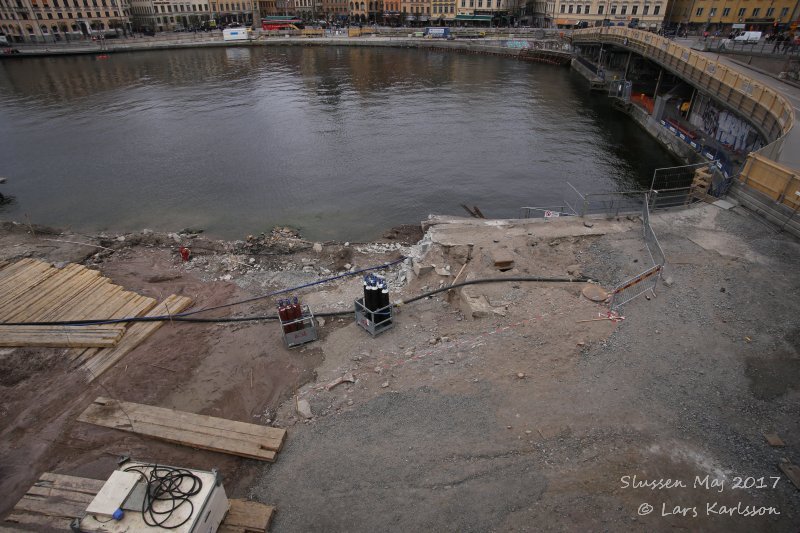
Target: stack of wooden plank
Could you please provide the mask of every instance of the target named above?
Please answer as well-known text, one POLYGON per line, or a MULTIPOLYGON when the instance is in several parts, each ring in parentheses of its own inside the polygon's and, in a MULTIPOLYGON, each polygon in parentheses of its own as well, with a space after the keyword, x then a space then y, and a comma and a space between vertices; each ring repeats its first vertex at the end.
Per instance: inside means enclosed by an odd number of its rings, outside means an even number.
POLYGON ((690 189, 690 194, 686 201, 691 201, 692 197, 701 200, 707 200, 709 196, 708 193, 712 183, 713 177, 710 170, 706 167, 695 169, 693 180, 690 189))
POLYGON ((142 296, 113 284, 98 272, 76 264, 69 264, 60 269, 38 259, 23 259, 14 263, 0 263, 0 346, 72 347, 71 356, 75 366, 87 371, 87 380, 91 381, 107 370, 161 326, 161 322, 109 325, 65 326, 6 326, 1 324, 17 322, 55 322, 89 320, 103 320, 174 314, 181 312, 192 304, 189 298, 172 295, 159 305, 155 299, 142 296))
MULTIPOLYGON (((88 506, 103 486, 105 481, 50 473, 44 473, 16 505, 0 527, 0 531, 37 531, 46 530, 71 531, 70 524, 74 518, 82 518, 85 514, 88 506)), ((265 533, 268 529, 275 511, 274 507, 245 500, 229 499, 230 508, 218 531, 225 533, 265 533)))
POLYGON ((221 452, 249 458, 273 462, 285 441, 286 430, 163 408, 99 397, 78 417, 79 421, 153 437, 163 440, 197 448, 221 452))

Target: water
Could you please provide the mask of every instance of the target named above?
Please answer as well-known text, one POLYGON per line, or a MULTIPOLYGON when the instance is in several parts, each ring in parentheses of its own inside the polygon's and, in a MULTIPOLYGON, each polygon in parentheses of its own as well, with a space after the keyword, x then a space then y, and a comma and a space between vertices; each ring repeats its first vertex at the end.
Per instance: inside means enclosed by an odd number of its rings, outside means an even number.
POLYGON ((186 227, 203 228, 214 237, 239 238, 281 224, 298 226, 309 239, 359 240, 373 238, 395 224, 420 222, 430 213, 465 215, 459 204, 476 205, 489 217, 515 217, 521 206, 561 205, 567 180, 583 191, 624 190, 648 185, 654 168, 676 164, 667 152, 625 116, 611 109, 605 95, 589 94, 585 80, 567 69, 492 57, 395 49, 287 47, 182 50, 113 55, 105 60, 87 56, 0 61, 0 174, 10 179, 0 190, 15 201, 0 208, 0 217, 86 231, 179 230, 186 227))

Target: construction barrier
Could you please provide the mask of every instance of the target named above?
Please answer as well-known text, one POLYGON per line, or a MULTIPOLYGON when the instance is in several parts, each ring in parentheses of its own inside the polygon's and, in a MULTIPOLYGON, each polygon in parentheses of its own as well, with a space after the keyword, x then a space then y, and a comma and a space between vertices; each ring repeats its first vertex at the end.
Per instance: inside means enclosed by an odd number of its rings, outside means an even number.
POLYGON ((775 162, 757 153, 752 153, 748 155, 743 169, 739 176, 739 180, 744 184, 767 196, 779 204, 785 205, 791 209, 798 209, 800 205, 800 176, 792 169, 775 162))

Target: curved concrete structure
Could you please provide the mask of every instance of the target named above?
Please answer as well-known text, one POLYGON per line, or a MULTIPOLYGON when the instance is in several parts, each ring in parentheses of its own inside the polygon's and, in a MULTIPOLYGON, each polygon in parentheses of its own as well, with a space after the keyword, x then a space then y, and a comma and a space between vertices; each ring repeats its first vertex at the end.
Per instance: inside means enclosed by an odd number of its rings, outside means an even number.
POLYGON ((759 150, 760 154, 795 168, 800 168, 800 132, 795 127, 795 107, 790 100, 761 77, 757 78, 743 72, 727 61, 711 59, 706 55, 649 32, 619 27, 580 29, 573 33, 573 43, 607 43, 630 50, 656 63, 699 88, 721 104, 735 110, 757 128, 770 144, 759 150))

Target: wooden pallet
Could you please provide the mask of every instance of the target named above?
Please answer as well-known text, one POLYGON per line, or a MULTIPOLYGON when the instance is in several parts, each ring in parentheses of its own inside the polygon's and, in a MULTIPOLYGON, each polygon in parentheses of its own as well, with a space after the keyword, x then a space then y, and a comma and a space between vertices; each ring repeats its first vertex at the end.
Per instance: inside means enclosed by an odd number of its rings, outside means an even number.
POLYGON ((70 531, 70 524, 72 520, 83 516, 86 508, 103 485, 104 481, 49 473, 44 473, 15 506, 5 520, 6 527, 12 524, 18 525, 20 529, 34 531, 45 529, 54 529, 70 531))
POLYGON ((78 417, 79 421, 153 437, 163 440, 197 448, 221 452, 244 457, 273 462, 286 439, 286 430, 208 416, 99 397, 78 417))
MULTIPOLYGON (((52 530, 71 531, 70 524, 74 518, 82 518, 86 513, 86 509, 103 486, 106 481, 49 473, 45 473, 28 491, 12 510, 0 527, 0 532, 9 531, 29 531, 52 530)), ((275 511, 274 507, 245 500, 229 499, 230 508, 218 531, 225 533, 263 533, 267 531, 275 511)))
POLYGON ((69 354, 75 368, 81 368, 87 374, 87 381, 94 380, 140 344, 161 326, 162 322, 136 323, 85 327, 23 326, 6 326, 1 324, 13 322, 55 322, 89 320, 97 321, 135 317, 168 315, 182 312, 191 305, 191 298, 171 295, 158 305, 155 299, 142 296, 116 285, 96 271, 77 264, 69 264, 60 269, 37 259, 24 259, 14 263, 0 264, 0 346, 64 347, 72 349, 69 354))
MULTIPOLYGON (((88 357, 84 356, 84 361, 80 368, 86 371, 87 382, 91 382, 110 368, 158 329, 162 326, 163 322, 142 322, 129 325, 127 332, 119 343, 114 348, 100 350, 88 357)), ((191 305, 192 301, 189 297, 171 295, 144 316, 151 317, 180 313, 191 305)))
POLYGON ((238 499, 229 499, 230 508, 223 522, 218 530, 218 533, 265 533, 269 528, 275 511, 274 507, 256 502, 238 499))

